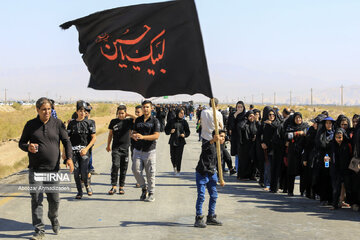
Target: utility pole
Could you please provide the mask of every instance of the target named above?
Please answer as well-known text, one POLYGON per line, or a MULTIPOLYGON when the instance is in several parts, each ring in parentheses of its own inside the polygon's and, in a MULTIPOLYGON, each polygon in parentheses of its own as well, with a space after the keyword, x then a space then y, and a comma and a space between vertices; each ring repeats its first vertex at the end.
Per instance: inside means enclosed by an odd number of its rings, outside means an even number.
POLYGON ((264 93, 262 93, 262 105, 264 105, 264 93))
POLYGON ((313 106, 313 89, 311 87, 311 106, 313 106))
POLYGON ((290 106, 292 106, 292 91, 290 89, 290 106))
POLYGON ((30 103, 30 98, 31 94, 32 93, 28 92, 28 103, 30 103))
POLYGON ((274 92, 274 105, 276 105, 276 92, 274 92))
POLYGON ((5 87, 4 92, 4 100, 6 106, 7 104, 7 90, 5 87))
POLYGON ((341 106, 343 106, 343 90, 344 88, 342 84, 340 88, 341 90, 341 106))

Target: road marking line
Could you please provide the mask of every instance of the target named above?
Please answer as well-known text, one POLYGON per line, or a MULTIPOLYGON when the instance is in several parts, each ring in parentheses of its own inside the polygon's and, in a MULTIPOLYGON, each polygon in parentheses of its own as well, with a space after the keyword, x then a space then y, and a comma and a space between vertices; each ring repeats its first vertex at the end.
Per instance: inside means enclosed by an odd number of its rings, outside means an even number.
POLYGON ((95 149, 104 144, 107 143, 107 139, 97 144, 92 148, 95 149))
POLYGON ((4 198, 5 199, 0 200, 0 207, 15 197, 21 195, 21 193, 19 192, 15 192, 17 193, 10 193, 9 196, 4 198))

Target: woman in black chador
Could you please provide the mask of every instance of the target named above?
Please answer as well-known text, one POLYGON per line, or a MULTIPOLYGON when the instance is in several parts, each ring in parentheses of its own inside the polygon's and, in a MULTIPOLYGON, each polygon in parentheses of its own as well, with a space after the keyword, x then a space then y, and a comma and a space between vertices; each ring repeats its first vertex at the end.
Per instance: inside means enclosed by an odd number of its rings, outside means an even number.
MULTIPOLYGON (((246 109, 243 101, 238 101, 236 105, 236 111, 229 114, 227 125, 228 133, 229 138, 230 136, 231 150, 231 156, 235 156, 235 166, 237 167, 237 171, 239 171, 238 162, 239 162, 238 157, 238 144, 239 138, 240 136, 238 134, 237 127, 236 127, 238 123, 245 120, 245 117, 246 109)), ((239 174, 238 177, 239 179, 239 174)))
POLYGON ((319 114, 315 119, 311 120, 313 124, 308 130, 306 134, 306 138, 303 156, 303 160, 304 170, 303 168, 304 189, 306 193, 306 197, 308 198, 315 199, 315 193, 313 183, 313 172, 314 166, 316 162, 317 150, 315 147, 315 140, 318 128, 320 123, 326 116, 322 114, 319 114))
POLYGON ((264 171, 262 177, 261 175, 259 183, 262 184, 261 180, 262 180, 266 190, 270 190, 276 193, 278 184, 280 169, 280 162, 281 160, 279 156, 281 146, 279 143, 280 136, 279 135, 281 122, 277 118, 275 111, 270 107, 266 106, 263 111, 263 117, 259 131, 257 136, 259 138, 261 149, 257 149, 257 155, 259 163, 263 162, 263 166, 264 171))
POLYGON ((301 173, 303 161, 302 160, 302 154, 305 147, 306 139, 306 133, 308 128, 308 124, 304 123, 302 117, 301 113, 295 112, 290 123, 287 127, 285 135, 288 143, 288 152, 287 156, 288 162, 287 174, 288 180, 288 195, 293 196, 295 177, 301 173))
POLYGON ((326 117, 320 124, 318 130, 315 140, 315 146, 317 150, 317 159, 316 163, 314 167, 314 172, 315 186, 316 192, 320 197, 321 205, 332 204, 332 187, 329 167, 326 163, 327 158, 331 155, 332 149, 332 141, 334 137, 334 123, 335 123, 334 119, 330 117, 326 117))
POLYGON ((170 146, 170 152, 172 164, 173 164, 174 172, 177 175, 179 175, 181 170, 182 155, 183 155, 184 146, 186 143, 185 138, 189 136, 190 134, 189 126, 187 122, 184 118, 184 111, 181 107, 180 109, 176 109, 175 112, 176 117, 172 119, 168 122, 167 123, 165 127, 165 133, 170 136, 169 142, 170 146))
POLYGON ((343 184, 346 191, 346 200, 351 204, 353 203, 351 178, 352 174, 352 170, 348 169, 352 156, 352 148, 347 134, 345 129, 341 128, 337 128, 334 135, 334 139, 332 142, 332 153, 330 156, 330 173, 332 182, 333 192, 333 209, 337 209, 342 207, 343 205, 348 206, 345 202, 339 202, 342 189, 343 184))
POLYGON ((253 174, 254 163, 255 153, 255 142, 257 131, 255 116, 254 112, 251 110, 246 113, 244 121, 238 122, 237 127, 237 133, 239 137, 238 141, 238 145, 239 165, 239 170, 238 175, 240 179, 248 179, 252 178, 253 174))

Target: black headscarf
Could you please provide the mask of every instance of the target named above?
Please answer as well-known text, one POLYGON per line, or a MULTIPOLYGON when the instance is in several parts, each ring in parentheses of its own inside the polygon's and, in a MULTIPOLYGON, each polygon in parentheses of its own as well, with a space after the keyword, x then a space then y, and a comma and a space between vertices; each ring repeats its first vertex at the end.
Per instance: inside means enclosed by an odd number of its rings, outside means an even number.
POLYGON ((246 112, 246 108, 244 103, 243 101, 239 101, 236 103, 236 107, 235 112, 237 111, 237 105, 241 104, 243 106, 243 110, 240 114, 239 113, 236 117, 237 122, 239 120, 243 120, 245 117, 246 112))
POLYGON ((251 139, 255 136, 257 132, 256 121, 250 122, 248 119, 248 118, 251 114, 255 114, 253 110, 249 110, 250 111, 246 112, 246 115, 245 116, 247 120, 247 123, 246 124, 248 125, 249 133, 249 139, 251 139))
POLYGON ((293 132, 298 131, 302 131, 308 128, 308 124, 303 121, 302 122, 301 124, 296 124, 295 122, 295 118, 298 116, 300 116, 302 120, 303 119, 302 114, 299 112, 295 112, 291 117, 290 124, 288 125, 286 130, 289 131, 293 132))
POLYGON ((258 109, 254 109, 252 110, 254 113, 255 114, 259 113, 259 122, 261 119, 261 111, 258 109))
POLYGON ((267 120, 269 120, 269 113, 272 112, 275 114, 275 118, 273 122, 279 122, 279 120, 274 109, 269 106, 266 106, 263 110, 263 117, 261 121, 263 122, 267 120))
POLYGON ((335 124, 335 128, 340 128, 341 126, 341 122, 344 120, 346 120, 348 124, 348 129, 350 129, 350 120, 349 118, 342 114, 340 114, 337 119, 335 124))
POLYGON ((337 128, 335 131, 334 135, 334 139, 335 139, 335 135, 339 133, 341 133, 343 136, 343 141, 347 141, 348 142, 350 140, 349 137, 346 132, 343 128, 337 128))
POLYGON ((182 108, 176 108, 175 110, 176 118, 177 120, 181 120, 183 118, 179 118, 179 113, 183 110, 185 109, 182 108))
POLYGON ((325 148, 330 142, 334 137, 334 125, 335 121, 330 117, 327 117, 323 119, 319 125, 318 130, 316 137, 316 141, 318 145, 319 144, 320 147, 325 148), (326 121, 331 121, 332 123, 332 128, 331 130, 327 130, 325 124, 326 121))

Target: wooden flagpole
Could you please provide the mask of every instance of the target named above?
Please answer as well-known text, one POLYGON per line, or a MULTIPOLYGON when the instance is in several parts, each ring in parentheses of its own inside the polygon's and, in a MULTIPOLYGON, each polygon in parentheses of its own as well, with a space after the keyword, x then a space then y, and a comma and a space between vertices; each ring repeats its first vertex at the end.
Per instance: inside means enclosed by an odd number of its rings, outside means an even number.
MULTIPOLYGON (((219 140, 217 141, 216 142, 216 149, 217 153, 218 167, 219 178, 220 186, 224 186, 225 184, 225 182, 223 178, 223 174, 221 161, 220 144, 220 140, 219 140)), ((215 128, 215 134, 217 135, 219 134, 218 123, 216 116, 216 110, 214 98, 211 98, 211 103, 213 111, 213 116, 215 128)))

